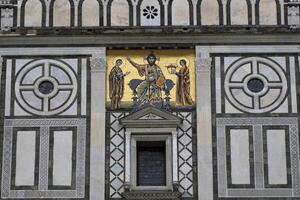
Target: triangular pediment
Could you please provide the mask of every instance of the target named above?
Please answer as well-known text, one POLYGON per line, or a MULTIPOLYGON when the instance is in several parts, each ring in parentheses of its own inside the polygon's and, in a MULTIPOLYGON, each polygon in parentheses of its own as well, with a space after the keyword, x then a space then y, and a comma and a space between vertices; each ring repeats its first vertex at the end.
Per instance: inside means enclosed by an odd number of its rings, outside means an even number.
POLYGON ((151 127, 176 127, 181 124, 182 120, 182 119, 177 116, 172 114, 172 113, 160 110, 154 107, 150 106, 135 112, 121 119, 120 118, 120 123, 125 127, 146 127, 144 128, 151 127))

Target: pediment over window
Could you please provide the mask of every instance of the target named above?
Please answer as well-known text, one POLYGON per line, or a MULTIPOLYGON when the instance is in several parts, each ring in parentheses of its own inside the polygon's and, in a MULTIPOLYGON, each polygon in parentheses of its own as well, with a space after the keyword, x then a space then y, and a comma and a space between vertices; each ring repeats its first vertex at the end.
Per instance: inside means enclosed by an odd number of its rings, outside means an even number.
POLYGON ((155 128, 162 127, 166 128, 168 127, 173 128, 178 126, 182 123, 182 119, 177 116, 165 111, 160 110, 154 107, 149 107, 142 109, 131 114, 121 119, 120 118, 120 122, 124 127, 141 128, 155 128))

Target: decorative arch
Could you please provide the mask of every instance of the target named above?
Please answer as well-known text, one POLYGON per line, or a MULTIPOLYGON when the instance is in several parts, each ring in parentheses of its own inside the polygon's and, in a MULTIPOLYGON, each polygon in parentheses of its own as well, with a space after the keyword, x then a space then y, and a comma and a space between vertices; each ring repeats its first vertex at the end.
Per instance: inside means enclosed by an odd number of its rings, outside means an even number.
POLYGON ((168 6, 168 24, 171 25, 193 25, 193 4, 191 0, 170 0, 168 6), (183 6, 187 6, 187 8, 179 5, 179 9, 181 10, 176 10, 174 4, 182 3, 183 2, 187 4, 183 6), (176 20, 180 22, 178 23, 173 23, 176 22, 172 20, 178 19, 176 20), (179 18, 177 16, 184 16, 179 18))
POLYGON ((54 6, 56 1, 60 1, 60 2, 64 1, 69 3, 69 8, 68 8, 70 12, 69 17, 69 25, 61 25, 64 26, 74 26, 74 21, 75 13, 74 9, 75 5, 73 1, 74 0, 51 0, 50 4, 50 8, 49 12, 50 16, 49 21, 49 26, 54 26, 54 6))
POLYGON ((257 0, 256 5, 256 24, 259 25, 276 25, 280 24, 281 19, 280 10, 280 4, 279 0, 257 0))
MULTIPOLYGON (((40 25, 38 25, 44 27, 46 23, 45 24, 46 20, 46 5, 44 1, 42 0, 35 0, 36 2, 40 2, 41 8, 40 15, 42 16, 38 18, 40 18, 40 25)), ((23 0, 21 6, 21 27, 25 27, 26 25, 26 6, 28 2, 32 1, 34 0, 23 0)), ((38 12, 37 13, 38 15, 38 12)))
MULTIPOLYGON (((107 7, 107 24, 108 26, 112 26, 112 19, 111 21, 112 14, 116 14, 117 13, 112 13, 112 4, 120 0, 109 0, 107 7)), ((122 1, 127 1, 128 5, 128 25, 131 26, 133 25, 133 6, 131 1, 129 0, 124 0, 122 1)))
POLYGON ((94 19, 97 20, 96 23, 93 24, 93 23, 88 24, 89 27, 89 25, 94 26, 103 26, 103 4, 101 0, 80 0, 78 6, 78 26, 85 26, 84 23, 84 15, 87 13, 84 13, 84 5, 93 1, 98 3, 98 10, 97 7, 89 7, 89 9, 93 9, 90 12, 95 15, 96 15, 94 19), (97 12, 95 13, 92 12, 97 12))
MULTIPOLYGON (((160 19, 160 26, 164 26, 164 6, 162 0, 151 0, 152 2, 157 1, 159 5, 160 15, 159 13, 160 19)), ((141 24, 141 19, 142 15, 141 10, 142 3, 145 1, 148 1, 146 0, 139 0, 137 6, 137 25, 140 26, 141 26, 142 22, 141 24)))
POLYGON ((227 8, 227 24, 230 25, 250 25, 251 23, 251 2, 248 0, 228 0, 226 10, 227 8), (248 12, 246 13, 245 14, 245 9, 248 12))
POLYGON ((197 6, 197 18, 198 20, 197 25, 223 25, 223 13, 222 4, 221 0, 199 0, 197 6))

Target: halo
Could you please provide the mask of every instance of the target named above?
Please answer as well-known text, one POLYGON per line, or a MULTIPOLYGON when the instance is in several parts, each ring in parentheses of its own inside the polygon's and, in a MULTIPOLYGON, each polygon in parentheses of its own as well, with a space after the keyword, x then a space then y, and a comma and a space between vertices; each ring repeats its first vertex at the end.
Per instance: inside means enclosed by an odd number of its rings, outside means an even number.
POLYGON ((189 66, 190 62, 189 59, 188 59, 185 57, 180 57, 176 62, 178 67, 179 65, 180 67, 180 60, 185 60, 186 62, 186 66, 189 66))
POLYGON ((115 65, 117 60, 120 59, 124 62, 123 63, 122 65, 126 65, 126 59, 122 57, 115 57, 113 60, 113 65, 115 65))

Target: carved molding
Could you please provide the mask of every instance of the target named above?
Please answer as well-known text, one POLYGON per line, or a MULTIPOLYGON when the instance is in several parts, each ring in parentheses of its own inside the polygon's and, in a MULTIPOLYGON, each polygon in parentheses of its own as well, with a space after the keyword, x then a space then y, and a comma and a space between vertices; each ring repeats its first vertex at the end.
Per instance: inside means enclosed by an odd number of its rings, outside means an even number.
POLYGON ((149 200, 179 200, 181 196, 181 193, 177 191, 171 192, 173 191, 133 191, 129 192, 126 192, 122 193, 122 195, 125 199, 134 200, 146 199, 149 200))
POLYGON ((0 5, 13 5, 13 1, 11 0, 0 0, 0 5))

